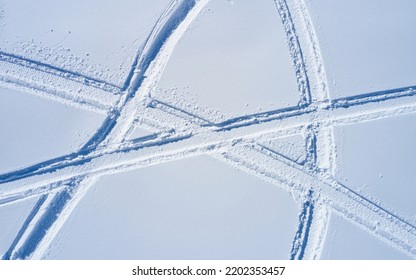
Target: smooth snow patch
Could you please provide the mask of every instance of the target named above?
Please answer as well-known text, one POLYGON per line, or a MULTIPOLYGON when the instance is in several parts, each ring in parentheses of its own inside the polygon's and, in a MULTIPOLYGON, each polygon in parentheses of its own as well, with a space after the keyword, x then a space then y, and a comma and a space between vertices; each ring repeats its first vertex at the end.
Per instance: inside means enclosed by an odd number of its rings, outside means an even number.
POLYGON ((68 154, 77 151, 94 133, 99 127, 105 116, 85 111, 42 99, 22 92, 9 89, 4 89, 0 88, 0 129, 1 133, 0 144, 0 174, 24 167, 25 166, 68 154))
POLYGON ((123 174, 103 177, 86 195, 61 231, 52 245, 48 258, 57 259, 249 259, 285 259, 289 257, 291 244, 297 225, 297 208, 291 196, 277 187, 259 180, 210 157, 204 156, 154 166, 123 174))
POLYGON ((415 202, 416 192, 415 183, 416 177, 414 160, 416 156, 414 147, 416 140, 415 114, 386 119, 335 128, 335 137, 338 152, 336 176, 337 180, 356 191, 399 214, 406 217, 408 221, 416 225, 416 206, 415 202))
POLYGON ((411 0, 398 1, 381 1, 377 0, 359 1, 342 0, 330 2, 321 0, 315 1, 308 0, 307 3, 316 27, 322 51, 329 83, 331 95, 334 98, 415 85, 414 70, 416 66, 415 54, 416 44, 416 37, 414 33, 416 2, 411 0))
POLYGON ((233 117, 284 108, 297 105, 299 101, 299 95, 296 77, 282 23, 274 3, 270 1, 235 1, 233 5, 225 1, 211 1, 178 44, 168 64, 159 84, 159 90, 153 94, 155 98, 207 119, 215 121, 222 120, 227 117, 233 117))
POLYGON ((368 233, 362 230, 353 224, 333 213, 331 217, 326 239, 321 257, 321 259, 344 260, 384 260, 382 259, 392 260, 409 259, 407 256, 375 238, 368 233))

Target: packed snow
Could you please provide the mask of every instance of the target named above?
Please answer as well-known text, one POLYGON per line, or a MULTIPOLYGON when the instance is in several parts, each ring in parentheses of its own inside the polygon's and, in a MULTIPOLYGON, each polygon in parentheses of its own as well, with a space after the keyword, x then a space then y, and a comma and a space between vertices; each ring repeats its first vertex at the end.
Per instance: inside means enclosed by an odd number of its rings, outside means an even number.
POLYGON ((0 229, 0 255, 5 259, 416 259, 416 216, 413 166, 415 135, 416 92, 414 88, 415 4, 410 0, 396 1, 249 0, 77 1, 63 3, 52 1, 5 0, 0 3, 0 229))

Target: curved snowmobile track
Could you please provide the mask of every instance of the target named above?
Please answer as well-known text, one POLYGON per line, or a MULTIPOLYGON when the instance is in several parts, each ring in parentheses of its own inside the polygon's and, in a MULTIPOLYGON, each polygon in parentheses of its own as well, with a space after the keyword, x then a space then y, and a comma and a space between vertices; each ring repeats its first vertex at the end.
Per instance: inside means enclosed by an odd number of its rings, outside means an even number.
POLYGON ((22 200, 35 197, 37 201, 2 259, 39 259, 44 258, 52 241, 89 188, 103 175, 112 174, 200 155, 207 154, 285 190, 297 198, 299 209, 298 229, 294 234, 292 248, 288 255, 293 259, 319 259, 322 250, 331 212, 336 212, 384 242, 412 258, 416 258, 416 226, 410 221, 373 201, 334 179, 336 151, 334 140, 334 127, 339 125, 354 124, 412 113, 416 113, 416 87, 412 86, 367 93, 331 100, 319 43, 304 0, 275 0, 277 17, 281 18, 297 81, 300 100, 297 106, 237 117, 218 123, 213 123, 193 113, 152 98, 152 94, 176 45, 187 29, 210 0, 173 0, 153 28, 144 45, 139 51, 123 87, 11 54, 0 52, 0 86, 15 88, 69 105, 106 115, 104 122, 86 144, 78 151, 0 175, 0 205, 10 204, 22 200), (281 138, 300 133, 306 136, 304 146, 305 160, 299 163, 262 145, 260 140, 281 138), (136 125, 150 127, 159 132, 147 137, 127 140, 136 125))

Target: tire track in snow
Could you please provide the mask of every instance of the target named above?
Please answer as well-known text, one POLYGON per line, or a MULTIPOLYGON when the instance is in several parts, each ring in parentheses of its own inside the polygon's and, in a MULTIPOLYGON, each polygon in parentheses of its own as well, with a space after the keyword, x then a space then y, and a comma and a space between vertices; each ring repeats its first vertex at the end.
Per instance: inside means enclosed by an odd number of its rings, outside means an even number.
MULTIPOLYGON (((387 226, 384 226, 383 231, 389 232, 394 231, 400 232, 396 236, 404 235, 401 231, 403 224, 408 227, 412 227, 412 226, 399 218, 393 215, 384 209, 379 209, 379 206, 374 204, 366 199, 362 197, 356 197, 355 198, 356 194, 352 193, 343 187, 336 185, 344 195, 348 193, 348 200, 346 201, 341 200, 342 203, 339 205, 344 205, 344 208, 340 208, 347 217, 351 217, 350 208, 359 207, 364 208, 364 212, 360 208, 358 212, 360 216, 362 212, 367 214, 366 215, 374 215, 374 213, 383 213, 382 217, 390 219, 391 223, 387 223, 387 226), (355 200, 359 202, 358 206, 353 204, 355 200), (397 224, 399 224, 399 230, 396 229, 397 224)), ((405 248, 405 253, 412 255, 413 250, 413 246, 401 241, 399 242, 394 240, 393 245, 400 248, 403 252, 403 248, 405 248)), ((187 151, 183 152, 182 156, 187 157, 202 154, 209 153, 210 151, 208 146, 207 150, 197 152, 193 151, 190 153, 187 151)), ((107 171, 102 174, 106 174, 116 172, 120 172, 125 171, 125 167, 119 169, 112 167, 107 171)), ((241 158, 250 159, 245 153, 244 156, 240 156, 237 161, 238 164, 246 166, 243 168, 250 168, 250 165, 241 162, 241 158)), ((278 174, 283 178, 285 178, 285 174, 294 174, 293 170, 286 170, 282 169, 278 174)), ((302 191, 304 188, 300 185, 307 183, 308 180, 301 179, 297 179, 299 183, 298 191, 302 191)), ((323 182, 315 177, 310 185, 315 186, 320 186, 323 182)), ((392 240, 394 235, 388 233, 387 237, 384 236, 380 237, 384 240, 392 240)), ((277 162, 273 161, 270 163, 273 165, 263 169, 267 170, 273 169, 277 162)), ((340 207, 336 206, 340 203, 338 200, 332 203, 329 199, 331 205, 337 209, 340 207)), ((228 150, 226 149, 234 144, 229 143, 225 143, 222 148, 228 150)), ((145 165, 156 164, 161 162, 152 163, 150 157, 149 160, 145 165)), ((172 155, 169 160, 173 160, 177 159, 176 155, 172 155)), ((258 155, 252 160, 255 162, 259 162, 258 155)), ((293 187, 293 182, 287 181, 282 180, 293 187)), ((295 175, 291 178, 300 178, 303 176, 295 175)), ((150 151, 148 155, 154 155, 154 151, 150 151)), ((268 176, 276 179, 273 180, 277 180, 273 174, 268 176)), ((293 191, 293 189, 288 188, 287 191, 293 191)), ((326 191, 328 191, 328 185, 326 185, 326 191)), ((345 198, 341 194, 341 198, 345 200, 345 198)), ((402 239, 402 238, 398 240, 410 240, 408 239, 402 239)), ((261 160, 260 162, 266 162, 265 160, 261 160)), ((73 175, 69 171, 69 176, 73 175)), ((332 200, 334 196, 329 196, 332 200)), ((317 176, 308 174, 308 176, 317 176)), ((281 183, 282 179, 277 181, 281 183)), ((333 191, 334 187, 329 190, 333 191)), ((337 192, 336 196, 340 196, 337 192)), ((252 173, 253 167, 250 172, 252 173)), ((381 220, 378 217, 377 220, 381 220)), ((404 229, 407 231, 409 229, 404 229)))
MULTIPOLYGON (((125 168, 133 168, 145 166, 152 164, 156 164, 168 160, 174 160, 190 156, 201 154, 208 153, 216 149, 223 149, 232 145, 234 140, 239 138, 232 138, 238 136, 247 136, 246 131, 243 130, 241 135, 235 135, 234 132, 236 131, 226 131, 219 134, 229 133, 229 138, 225 137, 224 139, 230 139, 230 142, 224 143, 222 147, 218 147, 215 142, 210 142, 206 135, 202 135, 202 137, 198 139, 195 139, 194 136, 189 139, 197 140, 194 142, 199 143, 193 146, 193 151, 188 150, 184 148, 184 145, 179 145, 176 148, 177 154, 170 154, 160 155, 160 158, 155 157, 155 151, 144 149, 147 153, 147 158, 141 162, 136 162, 136 166, 132 163, 125 164, 125 166, 109 166, 107 170, 101 171, 103 172, 99 174, 106 174, 114 172, 120 172, 125 170, 125 168), (200 148, 200 143, 206 143, 207 145, 205 150, 196 151, 198 146, 200 148)), ((334 110, 345 110, 349 111, 355 107, 362 107, 362 103, 360 101, 360 105, 351 106, 347 108, 339 107, 334 110)), ((408 105, 407 100, 408 97, 404 97, 402 98, 392 100, 394 101, 403 99, 407 99, 400 106, 408 105)), ((118 158, 116 156, 114 159, 101 161, 104 163, 113 162, 118 158)), ((374 103, 373 102, 367 103, 367 105, 371 105, 370 112, 373 113, 373 107, 374 103)), ((77 174, 72 171, 68 172, 68 178, 77 174)), ((390 103, 387 106, 389 109, 390 107, 392 99, 388 99, 386 102, 390 103)), ((384 112, 386 108, 378 107, 378 111, 379 110, 384 112)), ((363 112, 362 108, 358 112, 362 114, 369 113, 367 112, 363 112)), ((40 187, 44 186, 47 182, 43 182, 38 186, 40 187)), ((136 160, 141 157, 134 156, 132 157, 136 160)), ((354 122, 357 117, 356 114, 353 118, 354 122)), ((352 118, 348 114, 344 117, 352 118)), ((185 147, 190 145, 190 143, 186 143, 185 147)), ((359 120, 363 119, 359 116, 357 116, 359 120)), ((219 132, 211 132, 215 135, 219 132)), ((87 165, 86 169, 87 171, 89 167, 87 165)), ((255 138, 259 135, 254 135, 255 138)), ((127 153, 124 150, 123 154, 127 153)), ((19 182, 24 184, 26 182, 19 182)), ((288 129, 287 127, 282 130, 288 129)), ((266 131, 269 133, 271 131, 266 131)), ((176 149, 171 149, 174 151, 176 149)), ((118 159, 120 160, 120 156, 118 159)))
MULTIPOLYGON (((278 160, 272 158, 259 147, 259 149, 253 149, 253 145, 240 144, 235 146, 227 151, 222 153, 223 160, 248 173, 258 177, 279 187, 294 194, 302 194, 306 185, 319 195, 319 199, 325 204, 339 212, 343 216, 359 224, 381 240, 412 258, 416 258, 416 227, 399 217, 346 187, 336 182, 328 182, 317 174, 311 173, 300 167, 296 168, 291 165, 286 164, 284 160, 278 160)), ((319 257, 320 251, 315 252, 313 251, 307 253, 317 253, 319 257)), ((314 236, 321 239, 324 238, 321 236, 314 236)))
MULTIPOLYGON (((168 8, 171 12, 168 19, 164 22, 158 21, 158 24, 163 24, 160 29, 157 27, 153 29, 159 31, 155 34, 151 34, 152 40, 147 41, 143 52, 140 56, 137 67, 132 75, 130 84, 125 93, 109 114, 101 127, 91 139, 84 146, 79 153, 81 153, 85 150, 95 150, 100 146, 104 146, 115 142, 113 135, 117 137, 121 134, 123 139, 134 123, 135 115, 133 115, 134 111, 130 112, 129 107, 138 97, 137 91, 142 88, 142 84, 146 79, 146 74, 152 78, 152 74, 148 72, 148 67, 160 57, 160 51, 165 45, 169 45, 170 41, 174 41, 172 49, 185 30, 187 25, 186 22, 184 30, 183 21, 190 23, 207 1, 200 1, 197 3, 194 1, 172 1, 178 5, 173 11, 171 4, 168 8), (120 125, 125 133, 120 133, 120 125), (193 12, 197 10, 196 14, 193 12)), ((61 217, 57 224, 55 219, 50 223, 46 223, 44 227, 39 227, 31 234, 36 236, 41 235, 41 238, 35 239, 35 246, 24 243, 23 247, 18 249, 18 251, 26 251, 24 257, 29 258, 34 257, 38 258, 42 257, 59 230, 78 202, 82 197, 78 197, 78 200, 74 200, 69 192, 64 189, 63 193, 68 199, 63 200, 59 208, 51 202, 51 207, 47 208, 42 217, 48 216, 57 217, 59 214, 61 217), (31 248, 26 253, 28 246, 31 248)), ((77 178, 80 182, 73 191, 76 193, 76 189, 83 184, 82 178, 77 178)), ((88 184, 83 189, 87 189, 93 184, 88 184)), ((39 221, 43 221, 41 217, 39 221)), ((163 17, 167 16, 164 13, 163 17)))
MULTIPOLYGON (((287 9, 295 11, 287 14, 293 25, 298 24, 303 27, 302 31, 299 35, 294 28, 294 33, 298 41, 299 47, 305 55, 304 65, 309 67, 310 79, 309 81, 310 101, 308 105, 315 107, 318 113, 331 105, 326 73, 318 40, 316 33, 305 4, 302 0, 289 2, 284 1, 287 9)), ((302 210, 299 219, 299 226, 293 242, 291 255, 291 259, 315 258, 320 255, 329 220, 326 207, 318 195, 309 189, 303 199, 302 210)), ((312 123, 305 128, 306 139, 306 153, 305 166, 313 173, 328 173, 328 168, 332 168, 333 164, 327 164, 334 158, 333 137, 333 131, 332 127, 328 127, 322 128, 319 123, 312 123)), ((305 190, 312 187, 305 186, 305 190)), ((307 68, 304 72, 308 72, 307 68)))
POLYGON ((274 0, 283 25, 285 31, 290 52, 295 70, 298 86, 298 90, 300 94, 300 101, 299 106, 305 105, 311 103, 311 97, 309 79, 307 73, 303 55, 298 38, 296 29, 293 22, 292 17, 287 4, 285 0, 274 0))
POLYGON ((198 116, 195 114, 186 111, 174 106, 159 100, 152 98, 150 102, 149 102, 147 106, 152 108, 156 108, 169 114, 178 116, 180 118, 185 119, 191 122, 201 126, 209 126, 214 124, 208 120, 198 116))
POLYGON ((120 92, 120 88, 115 85, 102 80, 97 79, 83 75, 79 73, 73 71, 67 70, 51 65, 30 59, 25 58, 21 56, 0 51, 0 60, 8 63, 24 67, 25 68, 35 69, 37 71, 42 72, 69 80, 105 91, 111 93, 116 93, 120 92))
POLYGON ((184 1, 178 3, 178 7, 161 28, 154 28, 160 32, 154 35, 153 34, 154 42, 149 43, 149 54, 144 56, 139 64, 136 72, 132 79, 132 83, 124 102, 123 110, 106 140, 101 143, 102 146, 112 143, 118 143, 123 141, 140 110, 145 106, 144 102, 149 99, 150 94, 157 84, 176 45, 189 26, 209 1, 210 0, 198 0, 184 1))
POLYGON ((41 207, 45 202, 48 197, 48 194, 43 194, 45 195, 41 195, 32 209, 28 216, 25 220, 23 224, 9 248, 2 257, 2 260, 7 260, 11 259, 16 247, 27 230, 29 226, 39 211, 41 207))
MULTIPOLYGON (((329 136, 332 132, 322 132, 322 129, 329 128, 334 125, 353 123, 378 119, 415 112, 415 92, 412 87, 408 87, 391 91, 387 91, 350 97, 327 102, 323 99, 323 105, 319 102, 319 98, 311 97, 312 103, 297 107, 233 119, 220 124, 202 126, 194 133, 193 129, 198 126, 193 126, 188 137, 174 142, 160 143, 160 147, 168 147, 157 155, 156 146, 143 149, 139 149, 142 157, 132 148, 121 151, 121 147, 125 136, 132 127, 127 124, 133 124, 138 110, 125 110, 124 117, 114 116, 118 125, 118 131, 126 131, 118 141, 112 140, 103 144, 102 140, 98 140, 89 147, 95 150, 99 145, 104 149, 112 150, 115 156, 108 159, 113 160, 118 164, 110 166, 105 166, 105 161, 99 161, 91 165, 95 158, 85 163, 85 169, 78 174, 82 177, 89 174, 98 175, 124 171, 130 169, 206 153, 220 152, 236 145, 244 139, 254 139, 266 134, 297 130, 308 127, 311 123, 318 124, 319 129, 313 134, 319 142, 321 132, 329 136), (284 125, 276 129, 272 126, 280 124, 284 125), (96 172, 89 172, 95 168, 96 172), (138 154, 138 159, 133 157, 138 154)), ((355 216, 346 212, 346 201, 353 204, 358 201, 357 209, 364 209, 367 216, 381 217, 371 213, 368 209, 385 214, 380 216, 386 219, 376 235, 407 252, 414 257, 414 246, 412 234, 408 240, 402 231, 406 226, 406 222, 362 197, 358 197, 341 186, 334 184, 334 188, 349 195, 347 200, 341 195, 341 199, 337 201, 338 191, 331 199, 326 198, 335 209, 361 224, 365 224, 368 219, 360 221, 362 215, 357 210, 355 216), (399 238, 393 235, 397 231, 399 238)), ((33 187, 37 184, 38 190, 45 188, 45 184, 57 184, 56 179, 61 175, 55 176, 64 169, 53 170, 42 175, 36 175, 34 179, 40 179, 39 182, 27 180, 31 187, 19 191, 36 191, 33 187), (41 177, 46 174, 54 176, 45 176, 43 183, 41 177)), ((157 82, 157 73, 153 73, 154 80, 148 83, 146 88, 137 87, 144 93, 149 92, 153 84, 157 82)), ((281 8, 281 14, 290 16, 286 2, 282 1, 276 1, 281 8)), ((175 108, 170 108, 170 113, 176 114, 180 117, 185 114, 192 118, 193 113, 185 112, 175 112, 175 108)), ((284 181, 291 186, 296 185, 292 178, 285 178, 285 174, 280 174, 284 181)), ((135 98, 135 105, 142 105, 135 108, 145 109, 147 104, 141 104, 140 98, 135 98)), ((243 168, 255 174, 255 164, 249 164, 243 168)), ((311 177, 304 182, 315 183, 323 178, 311 177)), ((273 177, 273 172, 266 172, 272 181, 276 183, 277 177, 273 177)), ((17 188, 7 194, 18 195, 19 184, 16 184, 17 188)), ((316 152, 319 146, 315 145, 315 151, 309 154, 316 157, 321 153, 316 152)), ((75 174, 67 170, 68 175, 67 179, 71 180, 75 174)), ((287 26, 293 25, 293 20, 285 18, 287 26)), ((59 227, 49 231, 51 239, 59 227)), ((43 255, 39 252, 45 250, 45 245, 42 250, 35 252, 38 257, 43 255)), ((153 112, 159 108, 151 109, 147 107, 147 112, 153 112)), ((236 157, 237 164, 242 164, 241 158, 236 157)), ((126 95, 126 100, 135 97, 133 92, 133 96, 126 95)), ((25 180, 15 179, 20 183, 24 185, 25 180)), ((305 191, 300 183, 298 191, 305 191)), ((370 225, 363 226, 374 232, 370 225)), ((153 68, 163 71, 163 66, 153 68)), ((97 159, 108 154, 98 154, 97 159)), ((0 195, 0 201, 8 198, 0 195)), ((300 50, 299 41, 295 34, 297 44, 300 50)), ((289 34, 291 39, 293 43, 293 34, 289 34)), ((272 165, 266 168, 273 170, 272 165)), ((116 131, 109 127, 108 131, 116 131)), ((162 58, 159 63, 165 63, 162 58)), ((323 192, 328 191, 326 186, 323 192)), ((322 182, 316 186, 321 187, 322 182)), ((124 109, 124 104, 119 107, 124 109)), ((307 249, 302 254, 307 254, 307 249)), ((60 223, 65 222, 61 218, 60 223)), ((286 190, 292 191, 291 187, 286 190)), ((138 73, 134 72, 132 77, 138 73)), ((2 185, 7 186, 7 182, 2 185)))
MULTIPOLYGON (((408 104, 403 103, 403 107, 411 107, 413 103, 413 99, 416 95, 416 87, 409 87, 394 89, 386 91, 380 91, 338 99, 323 104, 321 103, 316 104, 314 103, 307 106, 286 108, 264 113, 257 114, 235 118, 213 125, 218 127, 217 130, 230 130, 246 126, 256 125, 262 123, 272 122, 281 119, 290 118, 318 111, 326 112, 335 111, 340 108, 344 108, 353 107, 361 105, 371 107, 370 103, 380 104, 378 105, 385 107, 389 100, 391 100, 392 108, 398 107, 393 100, 402 99, 401 102, 408 96, 408 104)), ((374 111, 378 111, 375 106, 374 111)))
POLYGON ((32 254, 44 236, 51 225, 60 217, 57 215, 65 205, 66 201, 70 199, 70 193, 65 189, 63 189, 54 193, 53 192, 46 195, 42 195, 30 214, 30 220, 27 220, 23 225, 12 245, 2 259, 26 259, 32 254), (50 209, 54 209, 54 211, 50 211, 50 209))
MULTIPOLYGON (((284 117, 271 121, 254 125, 243 126, 230 130, 228 128, 215 130, 208 127, 202 127, 199 131, 195 131, 193 127, 172 139, 154 140, 148 143, 138 143, 124 142, 124 144, 116 144, 105 146, 99 149, 91 149, 91 153, 71 155, 75 158, 68 161, 66 156, 60 157, 61 160, 53 160, 52 164, 43 163, 17 171, 0 175, 0 195, 13 190, 13 188, 20 189, 19 185, 27 186, 41 183, 43 174, 51 177, 44 184, 52 183, 55 177, 59 177, 61 172, 66 173, 70 169, 88 163, 93 165, 97 162, 101 162, 103 157, 109 158, 110 163, 101 163, 103 168, 111 168, 111 166, 119 166, 123 164, 123 155, 134 154, 137 162, 150 156, 146 153, 141 156, 142 148, 152 148, 163 147, 166 154, 174 153, 179 150, 191 150, 196 146, 204 147, 209 146, 214 150, 217 145, 222 148, 223 143, 232 143, 241 139, 254 139, 264 134, 288 131, 289 135, 296 130, 308 127, 310 123, 319 123, 321 127, 330 127, 334 125, 348 124, 372 120, 416 112, 416 95, 382 101, 365 103, 361 102, 357 105, 350 106, 347 108, 339 107, 323 109, 319 112, 313 111, 299 115, 284 117), (195 145, 195 137, 200 143, 195 145), (14 181, 22 181, 19 183, 13 184, 14 181)), ((73 176, 81 176, 83 171, 81 170, 73 176)), ((152 119, 158 116, 154 114, 152 119)), ((161 121, 167 121, 164 117, 161 121)))
POLYGON ((318 38, 316 34, 314 26, 304 0, 289 0, 285 2, 291 7, 290 10, 293 10, 292 19, 293 24, 299 24, 304 32, 298 34, 300 45, 304 45, 302 49, 305 55, 305 63, 308 67, 307 72, 314 73, 309 77, 311 80, 311 103, 324 103, 323 106, 330 101, 330 96, 326 72, 318 38))
POLYGON ((116 101, 117 97, 115 94, 109 93, 97 88, 91 87, 60 77, 37 71, 33 69, 20 67, 13 64, 8 64, 0 60, 0 83, 2 87, 15 89, 33 94, 38 96, 55 100, 64 104, 73 106, 92 111, 106 112, 115 101, 116 101))
POLYGON ((308 244, 310 230, 314 213, 314 203, 312 200, 312 191, 310 190, 307 195, 306 199, 301 208, 301 212, 299 216, 299 223, 292 246, 290 257, 291 260, 299 260, 304 259, 305 249, 308 244))

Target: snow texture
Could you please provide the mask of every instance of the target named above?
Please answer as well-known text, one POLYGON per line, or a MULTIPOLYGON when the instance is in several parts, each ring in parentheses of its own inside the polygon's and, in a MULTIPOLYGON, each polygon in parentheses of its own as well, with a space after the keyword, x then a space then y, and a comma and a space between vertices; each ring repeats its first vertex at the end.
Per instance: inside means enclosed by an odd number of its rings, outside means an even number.
POLYGON ((360 259, 416 259, 416 218, 413 163, 416 132, 413 124, 416 111, 416 92, 414 88, 415 4, 411 1, 368 1, 250 0, 74 1, 67 3, 5 0, 0 3, 0 229, 0 254, 3 259, 360 259))

